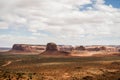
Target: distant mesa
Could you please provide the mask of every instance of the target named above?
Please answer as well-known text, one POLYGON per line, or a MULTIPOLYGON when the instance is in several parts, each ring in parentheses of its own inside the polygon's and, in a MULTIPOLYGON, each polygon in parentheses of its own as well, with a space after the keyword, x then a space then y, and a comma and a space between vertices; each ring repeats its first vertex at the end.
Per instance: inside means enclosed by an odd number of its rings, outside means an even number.
POLYGON ((24 44, 14 44, 12 48, 12 50, 23 51, 31 52, 32 51, 32 47, 28 45, 24 44))
POLYGON ((23 52, 27 52, 31 53, 32 52, 39 53, 45 51, 46 46, 44 45, 37 45, 23 44, 14 44, 11 50, 9 51, 14 52, 18 52, 16 53, 23 52))
POLYGON ((72 46, 68 45, 56 45, 55 43, 51 42, 51 43, 46 44, 48 45, 37 45, 23 44, 14 44, 11 50, 10 51, 11 53, 16 54, 27 54, 25 53, 29 54, 33 53, 34 54, 47 55, 51 56, 50 55, 54 56, 61 55, 68 55, 71 51, 73 48, 72 46))
POLYGON ((96 47, 89 46, 89 48, 82 46, 79 46, 75 47, 75 50, 82 51, 86 51, 84 50, 89 51, 104 51, 108 49, 104 46, 99 46, 101 47, 96 46, 96 47))
POLYGON ((100 50, 106 50, 108 49, 104 46, 102 46, 101 45, 100 50))
POLYGON ((83 46, 79 46, 74 49, 81 51, 83 51, 87 49, 83 46))
POLYGON ((57 45, 54 43, 48 43, 46 49, 46 51, 58 51, 57 45))
POLYGON ((46 51, 45 51, 39 55, 43 55, 54 56, 67 56, 71 53, 64 51, 59 51, 58 46, 54 43, 48 43, 46 47, 46 51))
MULTIPOLYGON (((77 46, 73 47, 72 45, 57 45, 56 43, 50 42, 51 43, 47 43, 47 45, 40 45, 24 44, 14 44, 12 48, 12 50, 11 48, 8 52, 7 50, 6 53, 17 54, 37 54, 51 56, 69 56, 67 55, 72 56, 82 56, 86 55, 99 54, 106 55, 107 53, 107 55, 115 53, 116 54, 120 52, 120 46, 116 46, 102 45, 95 45, 81 46, 77 46)), ((1 53, 3 53, 2 51, 1 53)))

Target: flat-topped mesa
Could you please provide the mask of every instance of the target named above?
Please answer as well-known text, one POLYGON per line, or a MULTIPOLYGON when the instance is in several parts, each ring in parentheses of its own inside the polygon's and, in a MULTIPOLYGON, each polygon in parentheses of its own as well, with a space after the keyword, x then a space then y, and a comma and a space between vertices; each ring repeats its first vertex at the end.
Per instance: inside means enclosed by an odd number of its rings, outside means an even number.
POLYGON ((27 52, 40 51, 45 50, 45 45, 35 45, 23 44, 14 44, 12 48, 13 51, 20 51, 27 52))
POLYGON ((23 51, 32 51, 32 47, 28 45, 24 44, 14 44, 12 48, 12 50, 23 51))

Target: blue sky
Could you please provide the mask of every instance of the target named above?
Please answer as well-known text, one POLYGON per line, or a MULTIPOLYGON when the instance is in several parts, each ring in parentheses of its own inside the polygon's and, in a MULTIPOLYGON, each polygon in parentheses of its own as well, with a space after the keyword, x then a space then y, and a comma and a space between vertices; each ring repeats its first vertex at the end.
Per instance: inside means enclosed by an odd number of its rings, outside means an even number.
POLYGON ((120 8, 120 0, 105 0, 105 4, 107 5, 111 5, 116 8, 120 8))
MULTIPOLYGON (((112 5, 112 7, 116 8, 120 8, 120 0, 105 0, 105 5, 109 5, 107 6, 112 5)), ((89 4, 87 4, 83 6, 80 10, 84 10, 83 11, 87 9, 87 7, 93 7, 93 4, 91 3, 89 4)), ((97 0, 92 0, 94 2, 97 0)))
POLYGON ((10 47, 14 44, 16 43, 37 44, 46 44, 49 42, 54 42, 58 44, 79 45, 119 45, 120 41, 119 42, 120 36, 120 0, 69 0, 20 0, 12 0, 9 2, 6 0, 0 0, 0 47, 4 46, 5 47, 10 47))

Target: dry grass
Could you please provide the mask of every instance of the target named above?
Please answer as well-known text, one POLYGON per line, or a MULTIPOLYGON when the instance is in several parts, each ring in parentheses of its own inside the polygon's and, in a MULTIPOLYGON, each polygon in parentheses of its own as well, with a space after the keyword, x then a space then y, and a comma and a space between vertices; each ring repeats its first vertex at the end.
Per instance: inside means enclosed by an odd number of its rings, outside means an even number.
POLYGON ((36 55, 0 55, 0 80, 120 80, 120 75, 119 77, 120 71, 120 60, 119 56, 100 57, 44 57, 36 55), (2 65, 6 63, 6 61, 10 61, 8 60, 13 61, 12 63, 8 65, 3 67, 2 65), (21 61, 16 61, 19 60, 21 61))

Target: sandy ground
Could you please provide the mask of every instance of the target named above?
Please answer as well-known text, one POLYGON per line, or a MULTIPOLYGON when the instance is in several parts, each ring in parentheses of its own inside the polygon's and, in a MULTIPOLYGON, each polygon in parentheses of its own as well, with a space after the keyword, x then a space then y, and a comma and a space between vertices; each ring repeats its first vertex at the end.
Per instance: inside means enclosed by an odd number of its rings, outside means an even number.
POLYGON ((8 61, 4 64, 1 66, 3 67, 7 66, 13 63, 14 62, 18 62, 23 60, 17 59, 19 60, 12 61, 8 61))
POLYGON ((73 51, 71 54, 71 56, 86 57, 95 56, 105 56, 116 55, 114 54, 119 55, 120 53, 118 52, 112 52, 100 51, 73 51))
POLYGON ((8 61, 8 62, 2 65, 2 67, 4 67, 9 65, 13 62, 12 61, 8 61))

